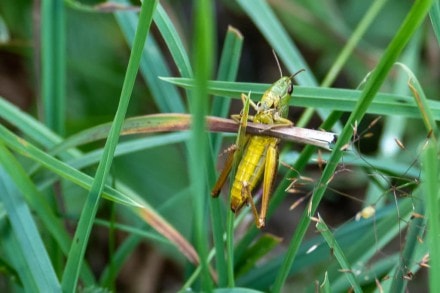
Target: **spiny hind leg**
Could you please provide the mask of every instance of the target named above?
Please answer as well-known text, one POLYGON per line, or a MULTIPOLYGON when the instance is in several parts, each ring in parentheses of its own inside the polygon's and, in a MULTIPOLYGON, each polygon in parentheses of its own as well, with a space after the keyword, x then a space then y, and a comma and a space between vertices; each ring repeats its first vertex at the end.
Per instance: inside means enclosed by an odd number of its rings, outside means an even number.
MULTIPOLYGON (((232 169, 233 165, 234 158, 239 147, 237 144, 233 144, 221 153, 220 156, 227 154, 228 154, 224 167, 219 176, 214 186, 211 191, 211 195, 214 197, 218 196, 230 173, 232 169)), ((246 137, 243 144, 243 147, 245 147, 250 137, 246 137)))
POLYGON ((262 219, 258 213, 257 209, 254 202, 251 192, 250 186, 245 180, 242 184, 242 189, 241 194, 242 192, 242 197, 251 207, 252 212, 254 216, 255 223, 258 229, 265 225, 264 219, 262 219))
POLYGON ((261 203, 261 211, 259 217, 259 221, 264 225, 268 207, 271 194, 271 192, 276 175, 278 164, 278 154, 276 144, 276 142, 272 142, 267 149, 265 165, 264 173, 263 178, 263 191, 261 203))
POLYGON ((234 156, 234 154, 236 150, 236 146, 234 144, 231 148, 230 146, 227 151, 229 154, 226 160, 225 165, 218 178, 214 186, 211 191, 211 196, 214 197, 218 197, 219 194, 222 188, 225 183, 232 168, 234 156))

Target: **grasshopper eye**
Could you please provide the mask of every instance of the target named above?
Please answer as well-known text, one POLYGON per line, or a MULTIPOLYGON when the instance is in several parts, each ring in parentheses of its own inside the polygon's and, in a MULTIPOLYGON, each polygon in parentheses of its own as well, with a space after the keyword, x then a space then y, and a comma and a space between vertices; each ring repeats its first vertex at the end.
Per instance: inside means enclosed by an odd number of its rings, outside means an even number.
POLYGON ((288 87, 287 93, 290 95, 293 91, 293 86, 291 83, 288 87))

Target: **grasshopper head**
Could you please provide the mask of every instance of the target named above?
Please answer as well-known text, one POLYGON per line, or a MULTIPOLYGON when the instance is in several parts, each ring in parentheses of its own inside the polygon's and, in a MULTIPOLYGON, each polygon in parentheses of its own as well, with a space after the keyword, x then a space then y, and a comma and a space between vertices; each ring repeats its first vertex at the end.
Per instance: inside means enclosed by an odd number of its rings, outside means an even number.
POLYGON ((291 95, 293 91, 293 81, 292 77, 287 76, 283 76, 285 77, 282 77, 272 85, 271 89, 275 95, 279 97, 281 101, 284 97, 288 97, 290 100, 291 95))
POLYGON ((265 93, 264 93, 260 102, 262 110, 267 110, 276 108, 280 103, 283 98, 288 96, 290 99, 290 96, 293 91, 293 85, 292 80, 286 76, 281 78, 277 81, 271 85, 271 87, 267 89, 265 93))
POLYGON ((282 77, 271 86, 263 95, 260 101, 257 105, 257 114, 255 118, 254 122, 264 123, 265 124, 273 124, 276 117, 287 118, 288 112, 288 106, 293 90, 293 79, 298 73, 304 71, 301 70, 291 76, 286 76, 282 77))
POLYGON ((282 77, 277 81, 273 84, 271 88, 275 94, 279 97, 279 103, 280 107, 287 105, 291 97, 291 95, 293 91, 293 81, 295 76, 301 72, 305 70, 303 68, 290 76, 286 76, 282 77))
POLYGON ((281 117, 286 118, 288 110, 288 106, 293 90, 293 77, 285 76, 276 81, 264 94, 259 104, 259 112, 272 111, 278 113, 281 117))

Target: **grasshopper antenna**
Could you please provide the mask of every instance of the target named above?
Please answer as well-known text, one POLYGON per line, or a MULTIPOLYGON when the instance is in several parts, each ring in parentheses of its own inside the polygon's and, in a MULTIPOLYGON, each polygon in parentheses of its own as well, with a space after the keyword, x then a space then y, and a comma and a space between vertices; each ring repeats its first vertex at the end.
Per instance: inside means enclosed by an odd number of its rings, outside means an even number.
POLYGON ((276 53, 274 49, 272 49, 272 52, 276 61, 280 74, 280 78, 284 76, 283 75, 282 70, 280 65, 279 60, 276 53))
POLYGON ((294 77, 300 73, 304 71, 305 71, 304 67, 303 69, 301 69, 294 73, 290 76, 290 78, 292 81, 294 77))

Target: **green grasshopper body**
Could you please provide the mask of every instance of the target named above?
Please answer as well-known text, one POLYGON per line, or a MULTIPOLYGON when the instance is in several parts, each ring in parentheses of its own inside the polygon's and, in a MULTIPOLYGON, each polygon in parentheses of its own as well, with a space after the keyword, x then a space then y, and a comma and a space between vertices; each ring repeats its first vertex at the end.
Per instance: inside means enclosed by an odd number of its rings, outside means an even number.
MULTIPOLYGON (((256 225, 259 229, 264 226, 270 195, 277 169, 278 161, 278 145, 281 139, 262 135, 246 135, 246 141, 243 147, 242 157, 238 165, 234 181, 231 190, 231 208, 233 212, 237 212, 246 203, 250 204, 254 215, 256 225), (262 178, 263 193, 260 214, 257 211, 252 196, 252 191, 262 178)), ((293 123, 287 119, 288 111, 288 106, 293 89, 293 76, 287 77, 282 77, 271 86, 263 95, 260 101, 256 104, 250 100, 250 105, 254 108, 256 114, 247 118, 253 122, 268 125, 268 128, 293 126, 293 123)), ((231 170, 233 159, 233 153, 231 153, 228 158, 225 166, 211 193, 213 197, 217 197, 231 170)), ((232 118, 239 123, 241 119, 241 115, 232 115, 232 118)), ((243 103, 248 96, 242 95, 243 103)))

